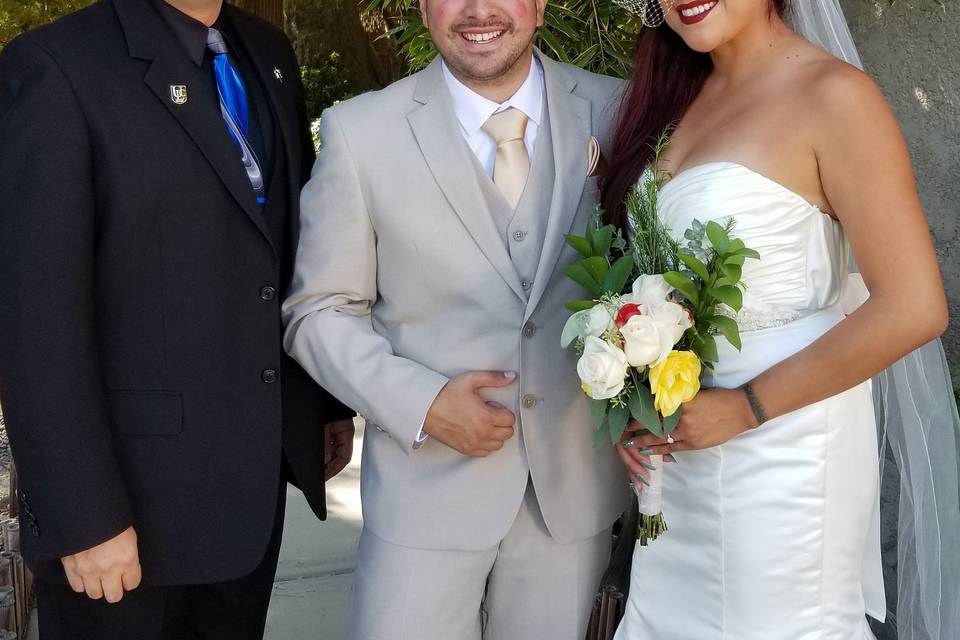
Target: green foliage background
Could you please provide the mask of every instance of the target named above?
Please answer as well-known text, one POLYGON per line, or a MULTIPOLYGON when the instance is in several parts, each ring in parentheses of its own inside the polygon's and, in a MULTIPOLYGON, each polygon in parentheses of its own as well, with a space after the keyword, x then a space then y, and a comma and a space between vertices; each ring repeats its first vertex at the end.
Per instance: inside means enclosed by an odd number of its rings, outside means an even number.
POLYGON ((15 37, 28 30, 48 23, 61 16, 91 4, 94 0, 0 0, 0 48, 2 48, 15 37))

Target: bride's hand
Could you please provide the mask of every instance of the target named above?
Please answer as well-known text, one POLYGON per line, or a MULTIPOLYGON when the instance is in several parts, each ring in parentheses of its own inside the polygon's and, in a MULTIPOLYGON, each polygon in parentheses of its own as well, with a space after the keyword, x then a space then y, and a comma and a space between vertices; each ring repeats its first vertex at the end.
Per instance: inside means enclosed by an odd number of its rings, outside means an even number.
POLYGON ((633 446, 638 454, 665 455, 672 452, 705 449, 717 446, 746 431, 758 426, 745 393, 740 389, 703 389, 694 399, 683 405, 683 414, 672 434, 673 443, 669 443, 666 439, 647 433, 633 438, 633 446))

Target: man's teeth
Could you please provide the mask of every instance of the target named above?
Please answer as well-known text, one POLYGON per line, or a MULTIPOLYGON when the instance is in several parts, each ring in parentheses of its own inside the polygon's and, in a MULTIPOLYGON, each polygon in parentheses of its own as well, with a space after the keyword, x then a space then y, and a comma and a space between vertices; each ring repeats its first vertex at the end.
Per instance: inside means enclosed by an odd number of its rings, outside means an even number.
POLYGON ((685 17, 693 17, 701 14, 712 9, 717 5, 717 1, 713 1, 690 9, 685 9, 680 12, 685 17))
POLYGON ((462 33, 463 37, 469 41, 474 42, 487 42, 496 38, 502 35, 503 31, 496 31, 492 32, 475 34, 477 33, 462 33))

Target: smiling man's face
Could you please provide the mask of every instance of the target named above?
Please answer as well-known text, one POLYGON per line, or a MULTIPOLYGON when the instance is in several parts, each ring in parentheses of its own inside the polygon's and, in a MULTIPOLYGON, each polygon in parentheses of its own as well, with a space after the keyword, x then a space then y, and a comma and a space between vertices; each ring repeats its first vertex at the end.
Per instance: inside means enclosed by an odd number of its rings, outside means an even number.
POLYGON ((542 26, 546 0, 421 0, 421 12, 435 45, 451 71, 468 86, 497 84, 502 81, 510 82, 515 76, 526 77, 531 58, 533 38, 538 27, 542 26))

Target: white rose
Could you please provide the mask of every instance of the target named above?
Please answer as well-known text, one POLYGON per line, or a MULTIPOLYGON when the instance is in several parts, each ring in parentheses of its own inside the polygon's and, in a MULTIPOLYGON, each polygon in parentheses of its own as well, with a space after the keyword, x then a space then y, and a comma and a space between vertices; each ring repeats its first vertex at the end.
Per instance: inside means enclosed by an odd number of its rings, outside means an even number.
POLYGON ((581 380, 584 391, 593 399, 603 400, 615 397, 623 390, 628 372, 628 364, 626 356, 620 349, 599 338, 592 336, 588 336, 585 341, 583 354, 577 363, 577 372, 581 380))
POLYGON ((643 275, 636 279, 632 287, 632 293, 631 297, 634 302, 648 308, 654 307, 666 301, 673 289, 665 280, 663 276, 659 274, 652 275, 643 275))
POLYGON ((663 352, 663 339, 659 325, 651 315, 634 315, 619 329, 624 339, 624 351, 629 365, 637 368, 649 366, 660 359, 663 352))
POLYGON ((598 338, 614 326, 614 318, 604 304, 598 304, 591 309, 587 316, 584 331, 584 337, 593 336, 598 338))
POLYGON ((649 316, 657 327, 660 337, 660 351, 658 357, 652 362, 651 367, 664 361, 682 338, 684 334, 692 325, 689 314, 685 308, 675 302, 664 302, 650 309, 649 316))

